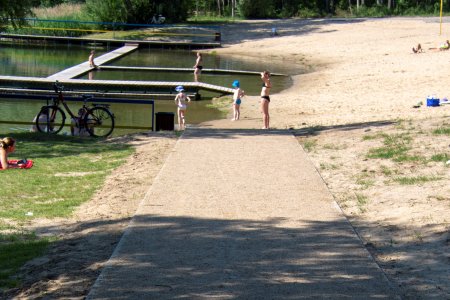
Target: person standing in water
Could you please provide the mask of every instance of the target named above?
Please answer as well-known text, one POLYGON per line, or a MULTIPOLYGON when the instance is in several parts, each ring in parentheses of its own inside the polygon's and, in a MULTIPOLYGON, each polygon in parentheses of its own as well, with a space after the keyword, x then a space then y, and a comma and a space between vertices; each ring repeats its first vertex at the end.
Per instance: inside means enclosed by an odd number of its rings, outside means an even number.
POLYGON ((199 52, 197 52, 197 57, 196 62, 194 66, 194 75, 195 81, 198 81, 200 75, 203 68, 202 64, 203 64, 202 58, 202 54, 199 52))
POLYGON ((240 106, 242 101, 241 99, 244 95, 244 91, 240 89, 240 82, 237 80, 236 80, 232 83, 233 89, 234 87, 233 100, 233 116, 232 121, 239 120, 240 116, 240 106))
POLYGON ((261 78, 263 82, 262 86, 261 95, 261 111, 263 115, 263 125, 262 129, 269 129, 269 124, 270 120, 269 111, 270 96, 270 92, 272 85, 270 79, 270 73, 267 71, 265 71, 261 73, 261 78))
POLYGON ((177 86, 175 90, 178 92, 174 100, 177 106, 177 114, 178 118, 179 130, 181 130, 185 129, 185 111, 186 113, 187 106, 186 99, 189 103, 191 100, 184 92, 184 87, 182 86, 177 86))

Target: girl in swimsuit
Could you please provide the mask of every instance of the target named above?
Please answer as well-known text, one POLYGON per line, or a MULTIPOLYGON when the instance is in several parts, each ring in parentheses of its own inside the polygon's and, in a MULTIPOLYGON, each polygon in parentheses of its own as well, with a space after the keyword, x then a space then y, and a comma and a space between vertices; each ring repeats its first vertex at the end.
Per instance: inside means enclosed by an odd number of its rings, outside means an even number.
POLYGON ((194 66, 194 73, 195 81, 198 81, 199 77, 200 74, 203 67, 202 66, 202 54, 199 52, 197 52, 197 57, 196 62, 194 66))
POLYGON ((232 83, 233 89, 234 87, 233 100, 233 116, 232 121, 239 120, 240 116, 240 109, 241 99, 244 95, 244 91, 240 89, 240 82, 237 80, 236 80, 232 83))
POLYGON ((261 111, 263 115, 263 125, 262 129, 269 129, 269 124, 270 118, 269 114, 270 92, 272 85, 270 81, 270 73, 267 71, 265 71, 261 73, 261 78, 263 82, 262 86, 261 95, 261 111))
POLYGON ((182 86, 177 86, 175 90, 179 93, 176 96, 174 101, 176 102, 177 108, 177 114, 178 118, 179 130, 181 130, 185 129, 185 112, 187 107, 186 100, 189 102, 192 100, 184 93, 184 87, 182 86))
POLYGON ((8 154, 14 152, 15 150, 16 142, 13 138, 9 137, 6 137, 1 140, 0 141, 0 169, 2 169, 15 168, 19 166, 15 164, 8 164, 8 154))

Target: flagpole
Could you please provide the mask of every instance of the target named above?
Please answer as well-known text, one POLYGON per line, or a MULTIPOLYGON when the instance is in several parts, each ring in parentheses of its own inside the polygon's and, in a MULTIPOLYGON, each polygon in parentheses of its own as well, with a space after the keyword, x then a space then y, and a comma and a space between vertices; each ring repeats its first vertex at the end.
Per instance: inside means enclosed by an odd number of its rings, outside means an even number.
POLYGON ((440 35, 442 35, 442 21, 443 5, 443 0, 441 0, 440 3, 440 35))

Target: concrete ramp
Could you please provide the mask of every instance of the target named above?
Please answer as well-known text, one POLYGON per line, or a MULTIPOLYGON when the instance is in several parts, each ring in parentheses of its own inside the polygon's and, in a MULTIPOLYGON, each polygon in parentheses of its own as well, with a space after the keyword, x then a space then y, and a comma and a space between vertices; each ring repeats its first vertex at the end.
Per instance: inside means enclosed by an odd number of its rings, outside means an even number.
POLYGON ((189 128, 180 139, 151 187, 111 258, 86 299, 351 299, 397 299, 397 295, 380 269, 366 250, 348 222, 336 205, 320 176, 294 137, 285 131, 193 129, 189 128))

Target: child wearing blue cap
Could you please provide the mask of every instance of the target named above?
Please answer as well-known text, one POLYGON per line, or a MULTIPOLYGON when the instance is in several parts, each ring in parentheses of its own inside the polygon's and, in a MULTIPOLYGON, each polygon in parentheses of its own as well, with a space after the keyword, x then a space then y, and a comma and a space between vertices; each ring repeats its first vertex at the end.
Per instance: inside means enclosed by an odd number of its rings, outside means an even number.
POLYGON ((186 99, 189 103, 191 100, 184 92, 184 87, 182 86, 177 86, 175 89, 178 93, 175 98, 175 102, 177 106, 177 114, 178 118, 179 130, 181 130, 185 129, 185 113, 187 108, 186 99))
POLYGON ((240 116, 240 106, 242 102, 241 98, 245 95, 243 90, 241 89, 240 88, 240 82, 237 80, 236 80, 232 83, 233 89, 234 87, 233 100, 233 116, 232 121, 239 120, 240 116))

